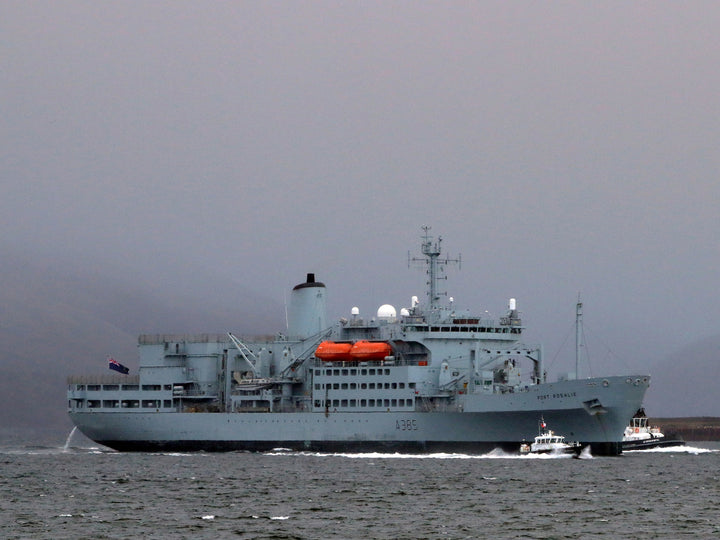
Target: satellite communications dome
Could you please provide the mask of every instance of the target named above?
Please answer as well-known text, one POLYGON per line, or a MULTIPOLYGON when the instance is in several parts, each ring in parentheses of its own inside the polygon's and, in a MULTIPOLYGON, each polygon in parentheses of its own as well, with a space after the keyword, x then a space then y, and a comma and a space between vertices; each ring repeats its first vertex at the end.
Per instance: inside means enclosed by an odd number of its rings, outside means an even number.
POLYGON ((377 317, 380 319, 394 319, 396 316, 396 310, 393 306, 388 304, 384 304, 378 308, 377 313, 377 317))

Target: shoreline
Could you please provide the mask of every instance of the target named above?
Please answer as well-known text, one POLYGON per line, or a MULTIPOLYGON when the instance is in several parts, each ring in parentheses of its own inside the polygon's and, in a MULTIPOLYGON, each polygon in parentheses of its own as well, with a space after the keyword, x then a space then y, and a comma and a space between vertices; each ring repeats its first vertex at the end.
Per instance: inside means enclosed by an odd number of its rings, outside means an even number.
POLYGON ((653 426, 658 426, 667 438, 679 437, 686 441, 720 441, 720 417, 702 416, 696 417, 649 417, 649 423, 653 426))

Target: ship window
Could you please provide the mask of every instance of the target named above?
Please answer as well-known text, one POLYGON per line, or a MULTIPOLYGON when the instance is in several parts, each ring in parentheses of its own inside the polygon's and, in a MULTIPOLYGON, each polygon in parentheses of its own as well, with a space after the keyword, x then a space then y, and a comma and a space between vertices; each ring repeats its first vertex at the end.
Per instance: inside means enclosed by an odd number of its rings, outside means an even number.
POLYGON ((171 400, 163 400, 163 407, 166 408, 170 408, 172 407, 172 403, 171 400))
POLYGON ((406 403, 408 407, 412 407, 412 399, 408 399, 407 398, 406 403))
POLYGON ((317 382, 314 386, 315 390, 319 390, 321 389, 321 385, 318 383, 317 382))
POLYGON ((334 399, 333 401, 332 399, 333 405, 334 407, 338 407, 339 405, 339 401, 338 399, 334 399))
POLYGON ((416 387, 416 383, 415 382, 411 382, 409 383, 408 384, 409 388, 414 389, 416 387))
POLYGON ((116 408, 119 406, 119 402, 116 400, 103 400, 102 404, 103 408, 116 408))
POLYGON ((399 388, 402 389, 405 387, 405 383, 404 382, 400 382, 399 384, 399 388))
POLYGON ((369 369, 369 375, 375 375, 375 369, 369 369))
POLYGON ((356 376, 357 374, 357 369, 351 369, 350 371, 350 375, 352 376, 356 376))
POLYGON ((356 401, 355 399, 351 399, 349 403, 350 403, 350 407, 356 407, 356 401))
POLYGON ((335 376, 339 376, 340 374, 340 370, 338 369, 334 369, 333 371, 333 375, 335 376))
POLYGON ((385 375, 390 375, 390 369, 385 369, 385 375))
POLYGON ((393 407, 397 407, 397 399, 392 399, 391 402, 391 406, 393 407))
POLYGON ((121 403, 121 407, 126 408, 138 408, 139 406, 139 401, 137 400, 123 400, 121 403))
POLYGON ((347 376, 348 374, 348 369, 342 369, 342 372, 341 372, 343 376, 347 376))
POLYGON ((339 389, 340 387, 339 388, 339 383, 334 383, 333 385, 333 389, 339 389))
POLYGON ((137 391, 139 388, 139 386, 134 384, 132 385, 124 385, 126 384, 122 385, 122 389, 126 391, 137 391))
POLYGON ((361 369, 361 375, 367 375, 367 369, 361 369))
POLYGON ((375 405, 375 401, 374 399, 370 399, 368 402, 368 404, 370 407, 374 407, 375 405))
POLYGON ((391 386, 392 389, 397 389, 397 383, 392 383, 391 386))
POLYGON ((367 400, 365 399, 361 399, 360 402, 360 406, 362 407, 366 407, 367 405, 367 400))
POLYGON ((79 390, 84 390, 85 388, 85 386, 83 385, 77 385, 76 389, 79 390))
POLYGON ((317 408, 322 406, 321 404, 321 400, 315 400, 314 403, 314 407, 316 407, 317 408))
POLYGON ((350 383, 350 389, 357 389, 357 384, 355 383, 350 383))
POLYGON ((98 408, 102 405, 101 404, 100 400, 87 400, 88 408, 98 408))
POLYGON ((346 390, 348 389, 348 383, 342 383, 341 388, 341 389, 346 390))
POLYGON ((361 383, 360 388, 363 389, 367 389, 367 383, 361 383))
POLYGON ((103 390, 106 391, 115 391, 119 390, 119 385, 115 384, 111 385, 103 385, 103 390))
POLYGON ((317 376, 321 375, 321 371, 323 370, 317 369, 315 371, 315 375, 317 376))
POLYGON ((390 405, 390 401, 389 399, 385 399, 384 401, 384 405, 385 407, 389 407, 390 405))
POLYGON ((390 388, 390 384, 388 383, 384 383, 384 387, 385 389, 389 389, 390 388))
POLYGON ((147 408, 155 408, 159 407, 159 404, 157 400, 143 400, 142 403, 142 407, 147 408))
POLYGON ((100 389, 100 385, 88 385, 87 388, 88 391, 99 391, 100 389))
POLYGON ((161 390, 161 385, 153 384, 151 385, 142 385, 142 390, 145 391, 156 391, 161 390))
POLYGON ((341 399, 341 407, 347 407, 348 405, 348 401, 347 399, 343 399, 342 401, 341 399))
POLYGON ((369 389, 375 389, 375 383, 369 383, 369 389))

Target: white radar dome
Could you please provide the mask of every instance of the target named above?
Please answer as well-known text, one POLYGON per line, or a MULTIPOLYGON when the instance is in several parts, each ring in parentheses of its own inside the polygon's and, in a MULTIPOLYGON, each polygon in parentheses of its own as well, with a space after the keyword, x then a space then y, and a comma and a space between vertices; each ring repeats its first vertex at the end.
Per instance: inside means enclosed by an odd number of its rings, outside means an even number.
POLYGON ((410 313, 408 309, 406 308, 401 308, 401 316, 406 317, 410 315, 410 313))
POLYGON ((396 316, 396 310, 393 306, 388 304, 384 304, 378 308, 377 313, 377 317, 380 319, 394 319, 396 316))
POLYGON ((351 310, 351 314, 355 316, 359 315, 360 312, 358 307, 353 307, 351 310))

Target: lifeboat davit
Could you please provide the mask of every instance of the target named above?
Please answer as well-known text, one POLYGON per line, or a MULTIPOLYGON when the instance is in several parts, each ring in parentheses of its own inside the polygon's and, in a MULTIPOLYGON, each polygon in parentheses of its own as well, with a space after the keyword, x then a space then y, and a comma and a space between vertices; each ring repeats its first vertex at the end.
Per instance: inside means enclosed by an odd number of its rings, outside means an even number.
POLYGON ((330 341, 324 341, 320 343, 315 352, 315 357, 327 362, 340 361, 351 361, 352 359, 350 353, 352 347, 352 343, 338 343, 330 341))
POLYGON ((382 360, 386 357, 392 355, 392 348, 388 342, 374 342, 362 340, 354 343, 350 351, 350 354, 353 360, 361 361, 376 360, 382 360))

